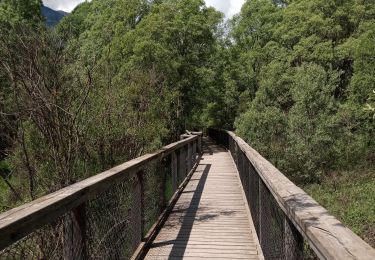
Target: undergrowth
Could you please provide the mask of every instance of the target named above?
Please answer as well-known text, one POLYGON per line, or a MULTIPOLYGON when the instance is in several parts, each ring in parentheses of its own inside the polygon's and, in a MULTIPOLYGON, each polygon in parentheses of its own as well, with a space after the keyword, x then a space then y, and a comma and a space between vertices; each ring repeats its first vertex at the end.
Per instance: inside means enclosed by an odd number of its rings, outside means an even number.
POLYGON ((373 247, 375 247, 375 170, 355 171, 331 174, 330 178, 325 178, 322 184, 317 184, 309 185, 305 187, 306 192, 308 193, 332 214, 345 224, 345 225, 362 238, 373 247))

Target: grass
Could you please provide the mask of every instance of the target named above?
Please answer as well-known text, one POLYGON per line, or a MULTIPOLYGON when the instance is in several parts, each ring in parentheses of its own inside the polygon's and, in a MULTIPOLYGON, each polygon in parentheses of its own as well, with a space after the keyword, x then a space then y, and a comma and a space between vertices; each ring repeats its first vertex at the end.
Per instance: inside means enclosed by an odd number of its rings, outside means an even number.
POLYGON ((325 179, 322 184, 318 185, 319 184, 310 185, 305 187, 306 192, 308 193, 323 206, 333 215, 335 216, 349 228, 373 247, 375 247, 375 171, 371 171, 367 170, 362 172, 356 171, 335 174, 329 178, 325 179))
POLYGON ((0 160, 0 175, 6 177, 7 177, 10 172, 10 168, 7 162, 8 161, 2 160, 0 160))

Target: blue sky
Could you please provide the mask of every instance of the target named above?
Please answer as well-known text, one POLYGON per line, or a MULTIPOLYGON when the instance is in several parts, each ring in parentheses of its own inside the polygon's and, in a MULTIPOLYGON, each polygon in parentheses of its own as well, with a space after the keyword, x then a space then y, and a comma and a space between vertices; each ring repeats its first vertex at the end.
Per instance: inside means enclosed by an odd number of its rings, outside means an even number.
MULTIPOLYGON (((230 18, 235 14, 239 13, 242 6, 245 1, 246 0, 205 0, 205 1, 208 6, 212 6, 219 10, 225 14, 227 18, 230 18)), ((56 10, 62 10, 68 12, 72 11, 77 5, 86 0, 43 0, 44 4, 49 7, 56 10)))

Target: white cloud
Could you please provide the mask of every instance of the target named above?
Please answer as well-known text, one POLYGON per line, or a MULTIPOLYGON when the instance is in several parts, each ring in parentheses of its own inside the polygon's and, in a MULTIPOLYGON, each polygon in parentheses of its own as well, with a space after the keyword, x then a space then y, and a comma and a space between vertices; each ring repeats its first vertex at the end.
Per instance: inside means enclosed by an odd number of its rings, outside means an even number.
POLYGON ((205 0, 207 6, 211 6, 224 13, 226 17, 226 18, 230 18, 234 15, 240 12, 241 8, 245 1, 246 0, 205 0))
POLYGON ((84 2, 86 0, 43 0, 44 5, 45 5, 55 10, 61 10, 66 12, 70 12, 80 3, 84 2))
MULTIPOLYGON (((227 18, 231 18, 234 15, 240 12, 240 10, 245 1, 246 0, 205 0, 207 6, 211 6, 224 13, 227 18)), ((49 7, 55 10, 62 10, 67 12, 71 12, 78 4, 85 1, 86 0, 43 0, 44 4, 49 7)))

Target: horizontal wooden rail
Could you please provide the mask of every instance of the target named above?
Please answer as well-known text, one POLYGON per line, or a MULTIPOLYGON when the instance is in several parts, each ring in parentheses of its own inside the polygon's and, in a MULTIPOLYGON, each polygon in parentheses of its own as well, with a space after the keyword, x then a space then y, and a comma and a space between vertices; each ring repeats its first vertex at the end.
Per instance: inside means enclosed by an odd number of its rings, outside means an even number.
MULTIPOLYGON (((243 168, 247 160, 250 164, 248 167, 252 166, 276 201, 281 210, 285 213, 287 219, 287 223, 291 223, 305 239, 320 259, 366 259, 370 260, 375 259, 375 250, 333 216, 300 188, 293 183, 274 166, 233 132, 221 130, 213 130, 209 130, 210 136, 216 139, 220 139, 221 143, 229 148, 232 142, 235 146, 232 150, 232 154, 237 162, 237 167, 243 168)), ((267 207, 262 205, 262 196, 259 195, 259 207, 267 207)), ((293 258, 287 256, 288 249, 284 249, 285 259, 291 259, 293 258)), ((243 176, 244 183, 249 185, 248 176, 243 176)), ((264 218, 268 218, 271 216, 262 216, 262 209, 260 209, 259 217, 264 218)), ((249 169, 239 169, 239 172, 243 171, 249 175, 249 169)), ((259 189, 259 193, 263 190, 260 184, 259 189)), ((256 203, 250 199, 249 204, 256 203)), ((286 234, 285 228, 284 239, 286 238, 286 234)), ((260 227, 260 233, 262 233, 262 227, 260 227)), ((296 256, 294 259, 300 259, 296 256)))
MULTIPOLYGON (((143 169, 152 161, 160 160, 165 157, 181 149, 186 150, 191 152, 193 145, 197 150, 201 148, 195 146, 200 143, 201 135, 191 135, 184 139, 166 146, 154 153, 148 154, 132 160, 99 174, 50 194, 6 212, 0 215, 0 251, 19 240, 46 224, 50 223, 55 219, 71 211, 110 188, 115 184, 125 179, 141 173, 143 169)), ((191 155, 190 159, 185 155, 186 164, 190 163, 196 158, 191 155)))

